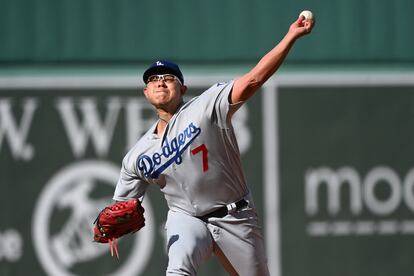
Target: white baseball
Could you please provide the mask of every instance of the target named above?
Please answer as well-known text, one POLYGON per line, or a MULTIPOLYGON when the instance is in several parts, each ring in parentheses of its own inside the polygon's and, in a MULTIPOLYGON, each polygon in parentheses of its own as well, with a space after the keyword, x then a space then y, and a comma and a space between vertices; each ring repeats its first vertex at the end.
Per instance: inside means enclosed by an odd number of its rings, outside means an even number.
POLYGON ((305 10, 301 12, 300 15, 301 16, 303 15, 306 21, 307 20, 314 20, 314 17, 312 12, 308 10, 305 10))

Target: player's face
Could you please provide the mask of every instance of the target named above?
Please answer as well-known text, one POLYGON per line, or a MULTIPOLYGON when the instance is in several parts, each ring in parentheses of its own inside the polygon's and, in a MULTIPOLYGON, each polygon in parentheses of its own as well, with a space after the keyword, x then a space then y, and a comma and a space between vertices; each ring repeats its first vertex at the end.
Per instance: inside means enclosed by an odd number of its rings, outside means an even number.
POLYGON ((147 99, 151 104, 157 108, 161 108, 173 113, 181 102, 182 102, 182 98, 186 90, 186 86, 182 85, 178 78, 173 75, 165 74, 167 75, 158 75, 150 76, 147 83, 146 87, 144 89, 144 93, 147 99))

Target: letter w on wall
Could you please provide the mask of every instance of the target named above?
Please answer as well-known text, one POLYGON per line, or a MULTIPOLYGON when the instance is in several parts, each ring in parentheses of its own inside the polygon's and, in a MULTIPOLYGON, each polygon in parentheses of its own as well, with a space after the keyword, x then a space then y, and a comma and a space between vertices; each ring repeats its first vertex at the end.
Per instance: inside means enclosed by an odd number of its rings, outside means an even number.
POLYGON ((107 155, 111 143, 121 106, 120 99, 112 97, 106 103, 106 109, 103 121, 101 119, 98 111, 97 100, 93 98, 59 98, 56 105, 64 125, 73 153, 77 157, 81 157, 84 155, 87 148, 88 140, 90 140, 98 156, 101 157, 107 155), (77 108, 80 112, 76 112, 77 108))
POLYGON ((15 159, 21 159, 29 162, 34 156, 34 147, 30 144, 26 142, 34 115, 34 113, 38 105, 37 100, 33 98, 27 98, 21 103, 22 110, 22 114, 19 124, 17 121, 12 111, 12 107, 13 103, 11 99, 0 99, 0 152, 1 152, 3 141, 7 142, 10 148, 12 154, 15 159))

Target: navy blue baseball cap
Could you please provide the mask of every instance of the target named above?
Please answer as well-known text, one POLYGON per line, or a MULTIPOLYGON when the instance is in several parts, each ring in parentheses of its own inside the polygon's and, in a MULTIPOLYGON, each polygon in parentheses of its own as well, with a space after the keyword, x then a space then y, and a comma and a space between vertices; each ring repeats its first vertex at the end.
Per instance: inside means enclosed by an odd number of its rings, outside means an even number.
POLYGON ((154 63, 145 71, 143 75, 143 79, 144 83, 147 83, 149 77, 153 75, 166 74, 171 74, 175 76, 180 80, 182 84, 184 84, 184 80, 183 75, 178 65, 173 62, 166 60, 159 60, 154 63))

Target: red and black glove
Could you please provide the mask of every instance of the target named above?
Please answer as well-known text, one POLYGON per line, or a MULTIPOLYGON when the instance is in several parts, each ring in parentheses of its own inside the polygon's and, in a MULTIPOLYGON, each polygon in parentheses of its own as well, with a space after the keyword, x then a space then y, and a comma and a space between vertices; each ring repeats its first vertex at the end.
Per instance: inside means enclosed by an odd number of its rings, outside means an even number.
POLYGON ((116 244, 116 240, 122 236, 127 234, 136 232, 145 226, 145 219, 143 215, 144 211, 140 201, 136 199, 130 199, 130 200, 118 202, 107 207, 102 210, 94 222, 94 241, 101 243, 109 243, 112 257, 116 252, 117 257, 119 258, 118 250, 116 244))

